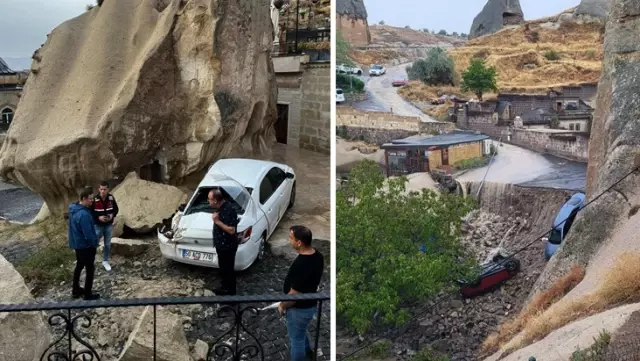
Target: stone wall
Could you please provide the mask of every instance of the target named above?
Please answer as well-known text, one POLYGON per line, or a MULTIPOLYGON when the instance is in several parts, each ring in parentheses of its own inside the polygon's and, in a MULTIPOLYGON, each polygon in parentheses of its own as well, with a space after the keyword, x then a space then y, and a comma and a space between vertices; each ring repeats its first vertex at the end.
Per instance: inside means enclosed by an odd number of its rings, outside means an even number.
POLYGON ((449 132, 455 129, 455 124, 447 122, 424 122, 418 117, 396 115, 389 112, 366 112, 347 107, 337 107, 336 112, 336 121, 338 134, 352 139, 356 139, 364 141, 368 143, 379 145, 410 136, 420 134, 444 133, 449 132))
POLYGON ((331 93, 330 66, 330 62, 317 64, 312 63, 307 66, 303 76, 300 130, 300 148, 306 149, 325 154, 330 154, 331 146, 330 140, 331 118, 331 103, 334 98, 331 93))
POLYGON ((303 59, 288 57, 291 62, 283 65, 283 58, 278 58, 280 67, 276 67, 276 78, 278 89, 278 103, 289 105, 288 116, 287 144, 325 154, 330 154, 331 103, 336 97, 331 95, 330 76, 330 62, 308 63, 303 59))
POLYGON ((360 93, 345 93, 345 101, 351 103, 366 100, 370 97, 369 96, 367 92, 364 92, 360 93))
POLYGON ((366 46, 371 42, 371 37, 366 17, 365 19, 359 18, 355 18, 347 14, 337 14, 337 20, 335 24, 337 25, 337 30, 340 31, 345 41, 356 47, 366 46))
POLYGON ((522 129, 506 126, 496 126, 486 122, 488 116, 484 115, 471 116, 466 119, 462 119, 458 122, 458 126, 463 129, 475 130, 488 135, 494 139, 539 152, 549 154, 571 160, 582 162, 588 162, 588 156, 589 137, 588 133, 567 131, 557 131, 546 129, 522 129))

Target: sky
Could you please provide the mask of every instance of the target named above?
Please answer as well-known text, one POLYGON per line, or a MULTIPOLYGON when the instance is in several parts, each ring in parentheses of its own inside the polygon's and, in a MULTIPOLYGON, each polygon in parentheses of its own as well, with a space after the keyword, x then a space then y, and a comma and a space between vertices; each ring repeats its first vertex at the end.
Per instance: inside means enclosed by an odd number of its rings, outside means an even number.
MULTIPOLYGON (((46 35, 61 23, 84 12, 87 4, 94 3, 94 0, 0 0, 0 13, 7 14, 0 23, 0 57, 4 58, 13 69, 19 70, 29 67, 31 54, 46 41, 46 35)), ((408 25, 415 29, 427 28, 438 31, 443 28, 449 32, 468 33, 474 17, 479 13, 486 2, 485 0, 393 0, 391 7, 389 0, 364 0, 367 8, 370 25, 384 20, 386 24, 401 27, 408 25)), ((535 19, 556 14, 563 10, 577 5, 580 0, 520 0, 526 19, 535 19)))
MULTIPOLYGON (((364 0, 368 15, 368 24, 377 24, 382 20, 388 25, 400 27, 409 26, 414 29, 447 30, 447 32, 469 33, 470 28, 474 18, 482 9, 487 1, 483 0, 393 0, 391 6, 389 0, 364 0)), ((578 5, 581 0, 519 0, 526 20, 533 20, 557 14, 564 10, 578 5)))
POLYGON ((11 58, 30 58, 35 50, 46 41, 46 35, 63 22, 79 15, 86 11, 86 4, 96 3, 94 0, 5 0, 0 0, 0 13, 5 14, 0 25, 0 56, 8 62, 11 67, 16 60, 11 58))

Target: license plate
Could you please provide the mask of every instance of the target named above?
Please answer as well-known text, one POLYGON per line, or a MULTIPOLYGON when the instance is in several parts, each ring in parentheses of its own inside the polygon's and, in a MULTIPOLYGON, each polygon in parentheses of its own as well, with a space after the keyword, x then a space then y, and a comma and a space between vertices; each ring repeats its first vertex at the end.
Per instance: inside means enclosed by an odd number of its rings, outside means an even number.
POLYGON ((201 252, 188 250, 182 250, 182 254, 183 258, 187 258, 188 259, 198 261, 213 262, 213 258, 214 254, 210 253, 201 252))

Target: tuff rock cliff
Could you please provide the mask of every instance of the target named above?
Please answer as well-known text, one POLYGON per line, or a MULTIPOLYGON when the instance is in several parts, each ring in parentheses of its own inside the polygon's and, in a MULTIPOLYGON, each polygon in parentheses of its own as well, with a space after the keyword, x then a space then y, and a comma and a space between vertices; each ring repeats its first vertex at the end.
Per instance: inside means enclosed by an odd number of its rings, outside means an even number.
POLYGON ((474 18, 469 34, 469 39, 473 39, 485 35, 494 33, 508 25, 516 25, 524 23, 524 16, 520 5, 519 0, 488 0, 481 12, 474 18))
POLYGON ((354 46, 367 46, 371 41, 371 37, 367 17, 368 17, 365 5, 363 0, 336 0, 335 4, 337 17, 336 24, 337 28, 341 33, 343 38, 349 43, 354 46))
MULTIPOLYGON (((603 192, 640 164, 640 106, 636 97, 640 92, 640 45, 636 28, 640 25, 640 6, 636 0, 616 0, 611 2, 605 32, 603 69, 598 88, 597 103, 591 134, 587 175, 587 197, 591 199, 603 192)), ((592 266, 596 265, 602 257, 616 257, 616 252, 640 250, 637 240, 638 233, 627 228, 637 224, 638 206, 640 202, 640 174, 636 172, 605 193, 587 208, 580 212, 558 254, 552 258, 538 282, 536 289, 544 289, 565 272, 573 263, 592 266), (610 248, 614 244, 613 249, 603 253, 602 249, 610 248)), ((601 273, 607 271, 602 267, 597 267, 601 273)), ((591 276, 588 269, 586 280, 591 276)))
POLYGON ((42 48, 36 51, 30 75, 12 126, 0 151, 0 176, 17 181, 41 195, 54 215, 61 213, 69 202, 76 199, 78 188, 114 177, 121 177, 154 161, 161 163, 165 179, 175 185, 188 175, 205 168, 218 158, 238 149, 260 153, 273 137, 277 92, 270 52, 273 31, 269 14, 269 3, 249 0, 111 0, 55 28, 42 48))
POLYGON ((576 7, 575 14, 578 15, 587 15, 592 16, 598 18, 605 18, 607 14, 607 0, 582 0, 577 8, 576 7))

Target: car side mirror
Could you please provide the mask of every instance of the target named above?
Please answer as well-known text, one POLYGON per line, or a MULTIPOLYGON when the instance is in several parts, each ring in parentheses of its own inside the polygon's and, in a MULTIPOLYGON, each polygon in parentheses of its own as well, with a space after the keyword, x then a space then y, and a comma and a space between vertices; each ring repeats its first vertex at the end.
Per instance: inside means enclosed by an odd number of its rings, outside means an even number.
POLYGON ((182 204, 178 207, 178 209, 181 213, 182 212, 183 212, 186 207, 186 203, 184 203, 182 204))
POLYGON ((295 177, 293 173, 287 172, 286 174, 286 178, 289 179, 293 179, 295 177))

